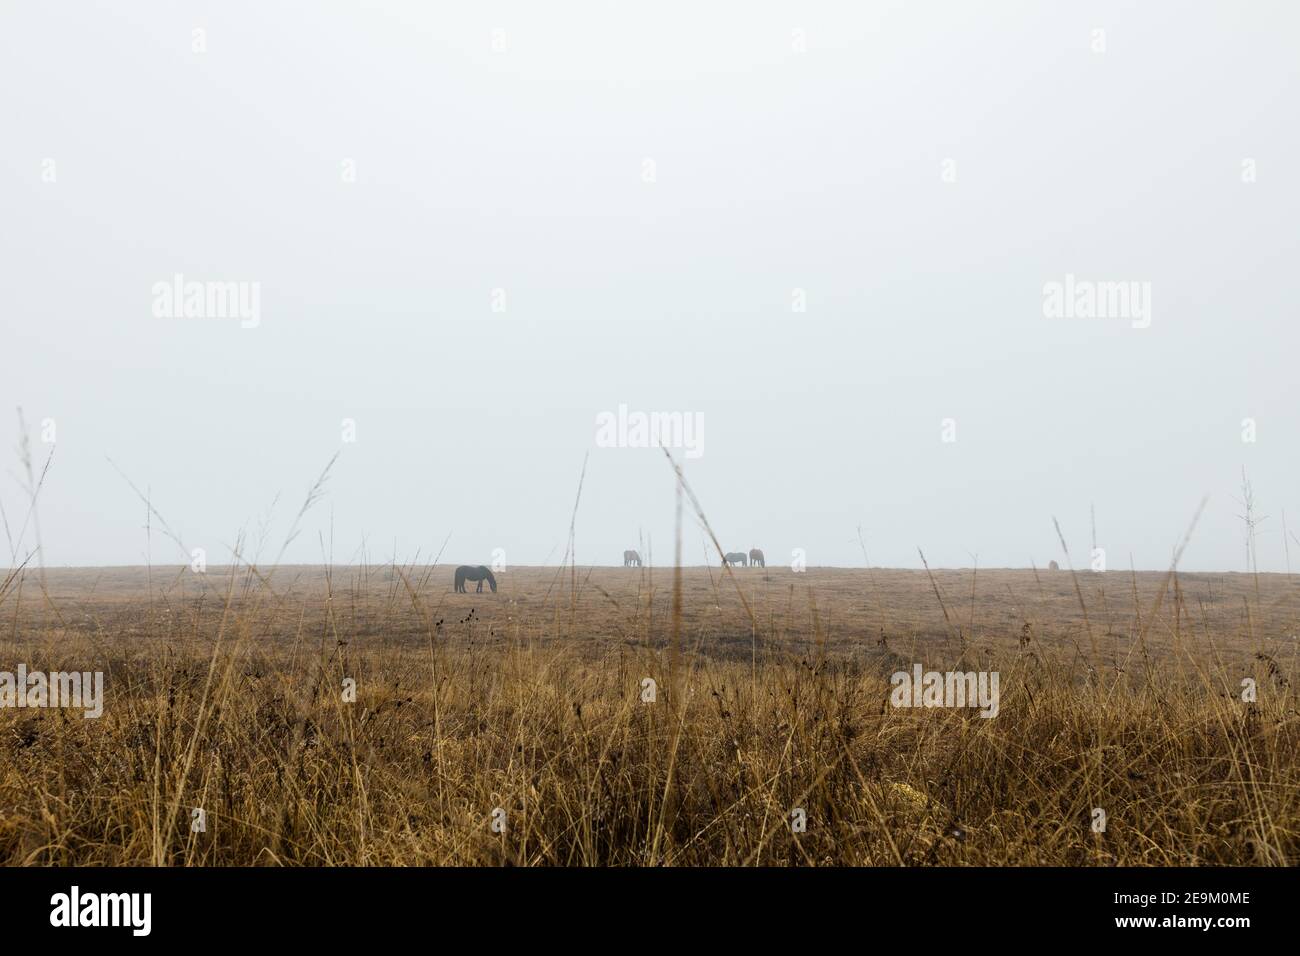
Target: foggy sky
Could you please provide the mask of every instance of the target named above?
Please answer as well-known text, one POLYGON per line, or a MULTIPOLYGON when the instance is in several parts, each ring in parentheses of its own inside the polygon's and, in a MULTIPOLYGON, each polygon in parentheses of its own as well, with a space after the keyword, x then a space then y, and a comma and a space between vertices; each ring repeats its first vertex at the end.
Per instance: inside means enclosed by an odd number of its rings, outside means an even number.
MULTIPOLYGON (((285 561, 431 558, 447 539, 443 561, 534 564, 561 559, 583 462, 589 455, 576 526, 577 562, 611 564, 630 546, 672 560, 674 476, 660 449, 597 446, 597 416, 627 409, 699 416, 702 454, 675 453, 726 550, 763 547, 774 565, 802 547, 810 565, 862 565, 859 525, 873 565, 978 566, 1065 563, 1051 520, 1060 519, 1075 567, 1089 566, 1091 507, 1110 568, 1164 568, 1204 495, 1209 499, 1181 566, 1244 571, 1243 466, 1257 495, 1259 568, 1285 570, 1283 512, 1299 532, 1296 263, 1300 260, 1300 73, 1295 69, 1300 12, 1293 3, 1002 3, 312 4, 145 2, 5 5, 0 11, 0 495, 19 559, 35 548, 18 457, 20 405, 38 470, 54 450, 38 509, 45 565, 179 563, 186 554, 147 523, 135 483, 186 545, 223 564, 243 532, 247 556, 273 560, 309 488, 334 454, 339 458, 285 561), (155 315, 153 288, 179 274, 192 281, 259 283, 259 321, 155 315), (1044 285, 1074 280, 1150 284, 1150 321, 1045 315, 1044 285)), ((688 513, 683 560, 715 560, 688 513)))

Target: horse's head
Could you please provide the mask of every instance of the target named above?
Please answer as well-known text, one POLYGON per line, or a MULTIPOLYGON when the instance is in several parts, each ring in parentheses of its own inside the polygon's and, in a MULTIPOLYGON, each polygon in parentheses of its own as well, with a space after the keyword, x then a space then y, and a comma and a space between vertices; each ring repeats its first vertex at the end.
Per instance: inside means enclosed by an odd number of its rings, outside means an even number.
POLYGON ((490 589, 494 594, 497 590, 497 583, 495 577, 491 571, 485 567, 484 570, 490 589))

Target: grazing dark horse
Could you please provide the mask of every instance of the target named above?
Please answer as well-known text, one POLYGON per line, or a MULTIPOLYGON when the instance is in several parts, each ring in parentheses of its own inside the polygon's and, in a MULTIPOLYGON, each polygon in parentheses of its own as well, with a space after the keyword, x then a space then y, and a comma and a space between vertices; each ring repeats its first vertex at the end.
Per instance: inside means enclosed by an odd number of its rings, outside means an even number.
POLYGON ((635 550, 625 550, 623 554, 624 567, 642 567, 642 562, 639 553, 635 550))
POLYGON ((497 591, 497 585, 495 577, 489 568, 485 566, 459 566, 455 572, 455 591, 459 593, 466 593, 465 581, 478 581, 476 592, 482 593, 484 579, 488 583, 493 594, 497 591))
POLYGON ((743 552, 726 553, 723 558, 723 565, 743 566, 747 566, 747 555, 743 552))
POLYGON ((748 555, 750 566, 761 567, 765 567, 765 556, 761 549, 754 548, 750 550, 748 555))

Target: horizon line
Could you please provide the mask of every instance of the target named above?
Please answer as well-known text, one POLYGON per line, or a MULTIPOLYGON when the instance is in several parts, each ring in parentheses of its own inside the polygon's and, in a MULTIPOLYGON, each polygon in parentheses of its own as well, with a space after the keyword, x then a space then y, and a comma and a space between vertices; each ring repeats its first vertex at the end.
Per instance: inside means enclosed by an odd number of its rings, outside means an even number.
MULTIPOLYGON (((1175 567, 1110 569, 1098 572, 1088 567, 1078 568, 1060 567, 1054 571, 1047 566, 966 566, 937 565, 929 567, 870 565, 809 565, 797 572, 783 563, 759 568, 734 564, 731 569, 740 571, 763 570, 802 573, 815 570, 854 571, 900 571, 915 572, 938 571, 1012 571, 1085 574, 1168 573, 1172 571, 1188 574, 1230 574, 1292 577, 1294 572, 1215 569, 1207 570, 1185 570, 1175 567)), ((230 570, 295 568, 346 569, 364 568, 379 569, 395 567, 429 568, 484 567, 492 568, 490 564, 468 564, 449 562, 402 564, 388 560, 382 563, 268 563, 242 562, 238 564, 208 564, 204 574, 230 570)), ((185 563, 161 563, 157 564, 106 564, 27 566, 8 566, 1 573, 24 572, 185 569, 190 566, 185 563)), ((576 567, 591 569, 636 570, 710 569, 724 570, 720 563, 701 564, 625 566, 618 564, 575 563, 576 567)), ((557 564, 525 564, 511 565, 494 573, 507 575, 517 570, 555 570, 570 567, 569 563, 557 564)))

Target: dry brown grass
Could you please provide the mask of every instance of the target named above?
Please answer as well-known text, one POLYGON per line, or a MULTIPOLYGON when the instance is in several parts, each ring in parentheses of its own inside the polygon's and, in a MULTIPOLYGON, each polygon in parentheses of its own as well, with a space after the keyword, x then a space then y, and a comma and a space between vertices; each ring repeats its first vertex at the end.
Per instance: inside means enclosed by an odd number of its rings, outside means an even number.
POLYGON ((1282 864, 1300 859, 1300 716, 1296 708, 1295 590, 1287 577, 1212 575, 1080 575, 1078 595, 1069 572, 947 571, 751 570, 686 569, 682 576, 681 648, 672 654, 672 572, 659 569, 515 569, 504 574, 499 594, 451 594, 451 568, 278 568, 273 573, 213 568, 203 577, 173 568, 50 572, 11 581, 1 603, 0 670, 105 670, 107 704, 99 721, 60 711, 0 710, 0 861, 10 864, 329 865, 414 864, 620 865, 867 864, 1282 864), (998 670, 1002 709, 993 720, 962 710, 898 710, 888 706, 889 674, 916 661, 933 668, 998 670), (1259 681, 1256 705, 1238 699, 1244 675, 1259 681), (191 808, 207 810, 207 832, 191 832, 191 808), (1091 808, 1106 810, 1107 831, 1091 832, 1091 808), (791 833, 790 812, 803 807, 808 831, 791 833), (358 680, 357 703, 342 701, 343 678, 358 680), (658 682, 656 703, 640 700, 645 677, 658 682), (505 833, 490 830, 494 808, 506 810, 505 833))

